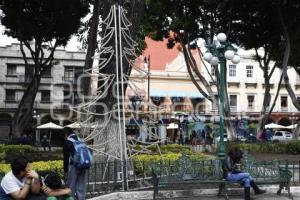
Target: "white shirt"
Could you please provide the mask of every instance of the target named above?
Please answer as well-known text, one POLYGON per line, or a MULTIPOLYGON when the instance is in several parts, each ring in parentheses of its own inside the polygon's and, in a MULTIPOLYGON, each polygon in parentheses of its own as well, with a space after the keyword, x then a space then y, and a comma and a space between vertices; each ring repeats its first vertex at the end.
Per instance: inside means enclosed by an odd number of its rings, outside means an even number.
POLYGON ((4 176, 1 182, 1 186, 5 192, 6 194, 10 194, 16 192, 20 190, 24 187, 25 181, 25 179, 24 179, 21 181, 17 178, 15 176, 12 172, 13 171, 10 171, 4 176))

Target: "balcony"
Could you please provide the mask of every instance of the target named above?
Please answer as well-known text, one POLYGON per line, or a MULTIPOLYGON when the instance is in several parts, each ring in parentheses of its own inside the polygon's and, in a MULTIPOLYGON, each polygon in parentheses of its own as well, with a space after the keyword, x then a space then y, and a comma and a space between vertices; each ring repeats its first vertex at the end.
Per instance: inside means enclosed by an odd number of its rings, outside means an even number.
POLYGON ((281 107, 281 112, 288 112, 289 110, 289 108, 287 107, 281 107))
POLYGON ((298 75, 296 73, 296 77, 295 88, 296 90, 300 88, 300 79, 298 75))
POLYGON ((256 88, 257 86, 257 80, 253 77, 246 77, 245 83, 246 89, 248 87, 252 87, 256 88))
POLYGON ((240 83, 240 82, 239 78, 235 76, 235 77, 228 76, 227 79, 227 81, 228 87, 233 86, 239 87, 240 83))
POLYGON ((80 83, 79 79, 76 79, 72 77, 67 77, 63 76, 62 79, 64 83, 69 83, 75 85, 79 85, 80 83))
POLYGON ((230 111, 233 112, 237 112, 238 111, 237 106, 230 106, 230 111))
POLYGON ((19 75, 18 78, 19 78, 19 82, 22 83, 30 83, 33 77, 33 76, 19 75))
MULTIPOLYGON (((271 78, 269 82, 270 86, 270 88, 273 88, 274 86, 274 81, 275 83, 274 79, 271 78)), ((265 83, 262 83, 263 88, 265 88, 265 83)))

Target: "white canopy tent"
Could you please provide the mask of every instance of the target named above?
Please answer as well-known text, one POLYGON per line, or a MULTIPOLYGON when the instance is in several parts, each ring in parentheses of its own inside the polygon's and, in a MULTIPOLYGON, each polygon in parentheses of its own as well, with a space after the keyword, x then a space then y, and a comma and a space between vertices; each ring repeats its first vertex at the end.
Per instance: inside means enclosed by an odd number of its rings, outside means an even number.
POLYGON ((265 128, 278 129, 283 129, 287 127, 278 124, 272 123, 265 125, 265 128))
MULTIPOLYGON (((43 130, 50 130, 50 132, 49 141, 51 141, 51 136, 52 132, 51 130, 59 130, 63 129, 63 127, 52 122, 48 122, 50 123, 43 124, 39 126, 36 127, 36 129, 43 130)), ((40 131, 38 137, 39 139, 40 137, 40 131)))
POLYGON ((295 129, 297 126, 297 124, 293 124, 288 126, 284 127, 287 129, 295 129))
POLYGON ((178 124, 172 123, 170 123, 167 127, 167 129, 177 129, 178 128, 178 124))
POLYGON ((54 123, 50 122, 45 124, 44 124, 37 127, 37 129, 49 129, 58 130, 63 129, 63 127, 54 123))
MULTIPOLYGON (((79 129, 84 128, 89 126, 86 124, 77 122, 76 122, 69 124, 64 127, 68 127, 74 129, 79 129)), ((97 126, 98 125, 94 123, 89 125, 92 129, 96 128, 97 126)))

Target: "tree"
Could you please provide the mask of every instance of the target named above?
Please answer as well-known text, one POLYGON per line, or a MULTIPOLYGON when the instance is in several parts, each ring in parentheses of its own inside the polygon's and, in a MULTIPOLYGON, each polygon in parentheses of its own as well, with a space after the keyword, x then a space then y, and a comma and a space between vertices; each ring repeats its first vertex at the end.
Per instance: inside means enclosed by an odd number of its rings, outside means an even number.
MULTIPOLYGON (((202 95, 214 104, 218 104, 218 97, 216 98, 211 87, 209 81, 213 82, 213 85, 218 85, 220 80, 217 78, 216 80, 211 76, 209 71, 207 71, 210 76, 211 80, 207 81, 200 72, 193 57, 191 55, 191 49, 197 48, 196 41, 200 38, 204 38, 207 44, 212 43, 215 35, 220 32, 229 32, 232 19, 227 9, 227 1, 221 2, 213 0, 211 1, 206 0, 186 1, 181 0, 163 1, 150 1, 147 2, 147 10, 143 24, 142 31, 148 36, 156 40, 161 40, 166 37, 169 41, 168 47, 171 48, 178 42, 180 43, 184 54, 188 72, 192 81, 202 95), (203 84, 199 85, 199 80, 203 84), (171 31, 174 34, 170 34, 171 31)), ((229 133, 233 133, 230 137, 235 138, 233 126, 230 121, 230 109, 228 97, 226 88, 225 95, 225 122, 228 129, 230 129, 229 133)), ((215 68, 216 74, 219 74, 218 68, 215 68)), ((200 49, 198 48, 199 53, 201 53, 200 49)), ((225 78, 227 72, 225 70, 225 78)), ((219 94, 219 88, 217 88, 218 92, 219 94)))
POLYGON ((232 25, 232 31, 238 34, 231 34, 237 40, 247 49, 255 48, 256 52, 256 57, 264 74, 265 82, 265 95, 261 112, 262 120, 261 118, 259 129, 262 130, 273 109, 280 90, 280 85, 283 79, 286 88, 290 96, 295 107, 299 110, 300 106, 291 87, 287 73, 287 66, 290 65, 294 66, 295 70, 297 71, 299 64, 299 23, 300 11, 299 6, 300 2, 290 1, 283 1, 279 0, 273 1, 269 0, 265 1, 251 0, 253 1, 242 1, 232 0, 232 11, 235 15, 234 23, 232 25), (271 107, 269 114, 266 114, 266 108, 271 105, 270 102, 270 86, 269 81, 276 67, 281 68, 282 72, 278 87, 276 96, 271 107), (260 56, 258 53, 258 49, 262 47, 264 50, 264 55, 260 56), (271 60, 275 62, 275 63, 270 71, 268 70, 271 60))
POLYGON ((31 79, 23 96, 16 112, 14 115, 12 124, 14 137, 20 136, 24 129, 29 127, 32 117, 32 110, 34 102, 40 84, 41 76, 53 65, 55 49, 59 46, 65 46, 70 38, 72 34, 76 33, 80 25, 80 19, 88 13, 89 9, 89 0, 24 0, 4 0, 1 8, 5 16, 1 20, 2 24, 6 27, 5 34, 19 40, 20 42, 20 49, 22 53, 25 65, 25 69, 31 67, 28 60, 32 60, 34 64, 34 70, 31 79))

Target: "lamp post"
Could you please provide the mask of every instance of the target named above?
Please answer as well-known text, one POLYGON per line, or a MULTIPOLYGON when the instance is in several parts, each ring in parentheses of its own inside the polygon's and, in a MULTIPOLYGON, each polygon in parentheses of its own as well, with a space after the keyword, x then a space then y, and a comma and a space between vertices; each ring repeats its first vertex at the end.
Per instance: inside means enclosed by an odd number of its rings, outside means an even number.
POLYGON ((213 43, 206 46, 208 50, 204 55, 204 59, 208 62, 213 66, 218 66, 219 63, 220 65, 220 106, 219 110, 220 116, 220 143, 219 147, 218 156, 221 159, 225 158, 224 134, 225 130, 224 129, 224 110, 225 88, 225 75, 226 59, 231 61, 234 64, 238 64, 240 60, 240 57, 234 53, 238 50, 232 46, 231 43, 227 42, 227 36, 223 33, 219 33, 217 36, 217 41, 213 43))
POLYGON ((35 133, 35 141, 36 145, 39 145, 40 141, 40 136, 39 138, 38 130, 36 128, 39 124, 39 120, 40 116, 37 112, 36 110, 33 110, 32 116, 36 123, 35 124, 35 129, 34 127, 35 133))

